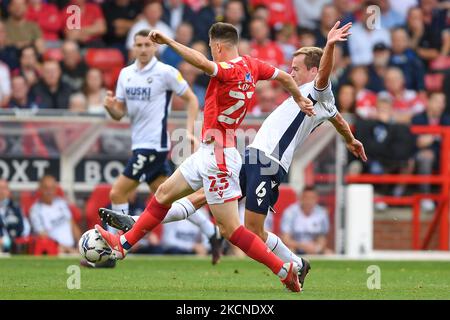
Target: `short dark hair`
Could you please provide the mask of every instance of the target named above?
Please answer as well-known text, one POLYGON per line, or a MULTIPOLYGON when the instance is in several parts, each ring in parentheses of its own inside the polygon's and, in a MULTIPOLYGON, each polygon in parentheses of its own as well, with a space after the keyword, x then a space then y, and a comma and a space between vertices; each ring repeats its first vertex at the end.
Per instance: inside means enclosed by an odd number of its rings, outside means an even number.
POLYGON ((214 24, 213 24, 209 30, 209 36, 211 40, 218 40, 227 42, 233 45, 237 45, 239 41, 239 37, 237 29, 231 24, 227 23, 218 22, 214 24))
POLYGON ((149 37, 148 36, 151 30, 149 29, 143 29, 139 31, 134 35, 134 40, 135 40, 137 36, 149 37))
POLYGON ((302 193, 307 192, 316 192, 316 190, 314 186, 312 185, 308 185, 306 186, 305 186, 302 192, 302 193))

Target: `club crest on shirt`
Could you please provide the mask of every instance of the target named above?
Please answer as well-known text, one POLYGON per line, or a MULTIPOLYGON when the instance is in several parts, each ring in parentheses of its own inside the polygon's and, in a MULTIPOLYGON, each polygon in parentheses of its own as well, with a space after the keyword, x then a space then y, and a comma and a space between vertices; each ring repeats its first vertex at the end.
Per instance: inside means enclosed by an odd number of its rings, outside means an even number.
POLYGON ((149 77, 145 80, 147 80, 147 84, 148 82, 149 84, 153 82, 153 79, 150 77, 149 77))

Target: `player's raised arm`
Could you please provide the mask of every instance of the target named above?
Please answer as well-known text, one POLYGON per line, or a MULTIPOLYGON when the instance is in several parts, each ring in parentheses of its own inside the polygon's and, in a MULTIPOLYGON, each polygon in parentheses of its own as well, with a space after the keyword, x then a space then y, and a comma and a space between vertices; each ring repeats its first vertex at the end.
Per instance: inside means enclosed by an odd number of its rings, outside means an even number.
POLYGON ((104 102, 104 106, 106 110, 113 119, 118 121, 126 115, 126 107, 124 102, 119 100, 114 96, 112 91, 107 91, 106 98, 105 96, 104 102))
POLYGON ((354 137, 348 124, 339 112, 337 112, 336 116, 335 116, 329 120, 334 126, 340 135, 345 139, 346 145, 348 149, 355 157, 359 158, 364 161, 367 161, 367 157, 362 143, 354 137))
POLYGON ((275 79, 275 80, 279 81, 283 86, 289 92, 300 107, 303 112, 309 116, 315 115, 314 107, 312 101, 302 96, 297 85, 291 75, 281 70, 280 69, 275 79))
POLYGON ((169 46, 179 54, 185 60, 189 63, 193 65, 204 72, 209 75, 213 74, 215 70, 215 63, 209 60, 201 53, 195 50, 185 46, 170 38, 165 35, 161 32, 157 30, 152 30, 149 34, 150 39, 154 42, 160 44, 165 44, 169 46))
POLYGON ((342 41, 347 41, 347 37, 351 34, 349 31, 352 26, 352 23, 348 23, 341 28, 338 28, 340 24, 340 21, 338 21, 329 32, 327 37, 327 41, 320 63, 319 71, 318 72, 315 85, 318 90, 323 89, 328 86, 331 73, 333 68, 334 60, 334 51, 335 43, 342 41))

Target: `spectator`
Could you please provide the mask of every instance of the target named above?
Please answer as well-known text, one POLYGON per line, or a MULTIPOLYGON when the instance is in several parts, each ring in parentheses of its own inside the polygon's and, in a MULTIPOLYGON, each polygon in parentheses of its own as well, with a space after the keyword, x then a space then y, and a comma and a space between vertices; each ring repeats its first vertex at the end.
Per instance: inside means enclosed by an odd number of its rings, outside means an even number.
POLYGON ((41 72, 41 66, 39 62, 38 52, 36 50, 33 46, 26 46, 20 50, 20 65, 18 70, 14 70, 12 74, 20 74, 24 76, 28 84, 31 86, 35 85, 39 80, 41 72))
POLYGON ((59 34, 62 30, 62 25, 61 16, 58 9, 56 5, 50 3, 46 3, 42 0, 30 0, 28 6, 26 14, 26 19, 37 24, 40 28, 43 34, 43 37, 49 47, 49 42, 53 42, 53 46, 57 45, 59 41, 59 34))
POLYGON ((223 22, 224 18, 224 0, 206 0, 207 5, 200 9, 196 18, 196 22, 194 26, 195 32, 195 39, 208 43, 209 39, 208 31, 211 25, 216 22, 223 22))
POLYGON ((295 26, 286 24, 280 30, 276 32, 276 42, 282 50, 284 56, 284 60, 288 66, 291 65, 292 57, 294 56, 294 52, 297 50, 298 42, 298 38, 296 32, 295 26))
POLYGON ((405 86, 405 82, 403 74, 401 70, 395 67, 390 67, 386 72, 384 84, 387 91, 380 92, 380 95, 388 97, 391 101, 392 99, 395 121, 401 123, 410 123, 412 116, 425 110, 424 102, 420 96, 415 91, 406 89, 405 86))
MULTIPOLYGON (((209 56, 209 48, 207 44, 205 42, 201 41, 197 41, 192 44, 192 49, 196 50, 200 52, 205 56, 209 56)), ((208 86, 210 78, 209 76, 204 73, 200 73, 196 79, 196 84, 197 84, 205 89, 205 92, 208 86)))
MULTIPOLYGON (((295 9, 297 19, 299 27, 306 28, 312 30, 317 28, 317 23, 321 18, 321 14, 323 17, 323 12, 327 6, 330 6, 332 0, 319 0, 315 1, 301 0, 293 0, 293 4, 295 9)), ((338 20, 336 18, 335 22, 338 20)))
POLYGON ((95 3, 87 2, 87 0, 71 0, 70 5, 77 5, 80 9, 80 28, 74 28, 71 26, 73 18, 72 17, 73 12, 66 7, 62 11, 62 20, 64 27, 64 32, 66 40, 72 40, 89 47, 100 46, 102 45, 102 41, 101 37, 106 33, 107 29, 106 22, 100 6, 95 3))
POLYGON ((327 37, 328 33, 338 20, 339 18, 339 13, 336 8, 336 7, 331 4, 323 6, 320 16, 320 22, 319 27, 315 29, 316 42, 316 46, 321 47, 325 47, 327 41, 327 37))
POLYGON ((88 68, 82 57, 80 53, 80 49, 77 42, 70 40, 66 40, 62 46, 63 60, 59 63, 62 71, 62 80, 67 84, 75 91, 81 90, 88 68))
POLYGON ((400 1, 396 0, 389 0, 390 5, 392 9, 399 13, 404 19, 406 19, 408 12, 410 8, 417 7, 418 3, 418 0, 404 0, 400 1))
POLYGON ((14 70, 14 69, 18 68, 19 64, 18 59, 18 52, 17 48, 11 45, 7 44, 7 36, 5 24, 0 20, 0 61, 2 61, 8 65, 10 70, 14 70))
POLYGON ((373 51, 373 58, 374 56, 373 63, 368 67, 369 77, 369 83, 367 84, 367 88, 372 91, 377 93, 385 89, 384 84, 384 78, 387 70, 391 55, 389 48, 383 43, 379 43, 374 46, 373 51))
POLYGON ((47 237, 58 243, 59 253, 78 253, 76 246, 80 237, 80 231, 72 216, 69 206, 66 200, 61 197, 57 196, 57 190, 58 186, 56 180, 53 176, 45 175, 40 181, 39 185, 40 199, 34 203, 30 210, 30 217, 32 229, 35 234, 42 237, 47 237))
MULTIPOLYGON (((191 46, 191 42, 193 38, 193 30, 192 26, 188 23, 182 22, 178 27, 176 31, 175 40, 180 43, 184 45, 189 47, 191 46)), ((177 68, 179 64, 183 59, 175 50, 169 47, 161 54, 161 61, 174 67, 177 68)))
POLYGON ((134 1, 128 0, 116 0, 112 1, 105 1, 102 8, 104 16, 106 17, 107 31, 104 36, 104 40, 106 44, 120 49, 121 51, 126 52, 125 48, 125 44, 128 32, 134 23, 140 11, 139 7, 134 1))
POLYGON ((43 66, 42 79, 32 88, 32 92, 41 108, 62 109, 67 109, 69 105, 69 98, 73 90, 61 80, 61 71, 59 63, 56 61, 49 60, 44 62, 43 66))
POLYGON ((185 4, 182 0, 169 0, 163 2, 163 14, 162 21, 169 26, 172 30, 176 30, 182 22, 188 23, 192 26, 194 25, 196 18, 195 14, 189 5, 185 4))
POLYGON ((238 34, 240 38, 248 39, 249 37, 248 23, 246 20, 246 16, 244 5, 241 0, 229 0, 225 5, 224 18, 224 22, 232 24, 238 31, 238 34))
POLYGON ((375 108, 377 97, 375 93, 366 88, 369 81, 368 71, 366 67, 362 66, 357 66, 352 68, 349 74, 349 79, 350 83, 354 86, 356 93, 356 112, 358 116, 365 119, 369 119, 374 117, 376 113, 376 108, 375 108))
POLYGON ((384 28, 376 28, 376 26, 372 25, 373 18, 371 18, 371 11, 366 9, 372 5, 376 4, 372 2, 366 2, 362 9, 362 17, 359 22, 355 23, 352 28, 352 34, 349 38, 349 49, 352 65, 370 65, 373 61, 373 46, 378 43, 383 43, 390 47, 390 41, 391 41, 389 32, 384 28))
POLYGON ((23 236, 27 236, 29 232, 29 226, 25 217, 23 216, 21 208, 12 201, 8 183, 5 179, 0 179, 0 251, 8 251, 15 252, 15 239, 23 236))
POLYGON ((300 254, 329 254, 333 251, 327 247, 327 237, 329 230, 329 219, 328 214, 324 208, 318 205, 319 197, 314 187, 306 187, 303 191, 299 202, 288 207, 283 213, 281 224, 281 237, 285 244, 294 252, 300 254))
POLYGON ((390 0, 377 0, 376 3, 380 9, 381 11, 381 25, 383 28, 390 29, 404 25, 405 21, 405 18, 398 12, 394 9, 392 7, 389 1, 390 0))
MULTIPOLYGON (((206 92, 206 88, 197 83, 197 79, 201 73, 199 70, 190 64, 184 61, 182 61, 179 65, 178 69, 193 91, 197 97, 199 104, 199 106, 202 110, 204 106, 206 92)), ((175 110, 184 110, 185 108, 183 100, 179 96, 174 96, 172 107, 175 110)))
MULTIPOLYGON (((172 29, 166 24, 161 20, 163 11, 162 5, 159 1, 155 0, 145 1, 143 8, 143 18, 141 19, 132 26, 127 36, 126 47, 129 51, 129 57, 132 58, 133 51, 134 35, 141 30, 145 29, 149 29, 151 30, 156 29, 161 31, 162 33, 170 38, 173 38, 174 34, 172 29)), ((167 45, 160 45, 159 48, 160 55, 167 47, 167 45)))
POLYGON ((422 35, 416 50, 419 57, 427 64, 430 60, 436 59, 441 53, 441 49, 443 45, 444 36, 448 34, 443 30, 448 27, 447 16, 447 10, 439 9, 437 0, 420 0, 420 6, 422 14, 422 19, 424 26, 422 35))
POLYGON ((309 47, 316 46, 316 42, 317 42, 314 32, 306 29, 302 29, 304 30, 300 30, 298 34, 299 36, 300 47, 309 47))
POLYGON ((284 24, 290 24, 296 26, 297 24, 297 19, 295 10, 293 4, 292 0, 250 0, 250 4, 253 8, 258 5, 262 5, 266 6, 269 10, 269 18, 268 22, 270 27, 276 30, 280 30, 284 24))
MULTIPOLYGON (((174 223, 168 223, 164 224, 161 239, 161 246, 165 254, 192 254, 206 256, 208 252, 208 250, 206 246, 207 240, 202 234, 199 228, 192 223, 186 220, 182 220, 174 223)), ((196 214, 204 214, 203 212, 199 212, 196 214)))
MULTIPOLYGON (((369 160, 364 164, 363 171, 373 174, 412 173, 412 164, 410 160, 412 156, 413 147, 412 142, 412 137, 408 126, 401 124, 395 122, 391 99, 381 95, 377 101, 375 119, 366 120, 364 119, 357 120, 355 126, 356 135, 364 145, 369 160)), ((376 188, 377 192, 385 194, 389 193, 391 189, 388 185, 380 188, 376 188)), ((400 196, 404 187, 401 185, 395 188, 394 195, 400 196)), ((381 210, 386 208, 385 203, 378 203, 377 208, 381 210)))
POLYGON ((9 17, 5 25, 7 34, 8 44, 12 45, 19 49, 21 49, 26 46, 32 45, 36 47, 37 51, 41 54, 45 51, 45 44, 41 30, 37 24, 26 20, 26 15, 27 7, 26 0, 11 0, 8 6, 8 11, 9 17))
MULTIPOLYGON (((441 135, 423 134, 416 136, 416 150, 415 159, 418 174, 432 175, 433 170, 437 170, 439 166, 441 143, 440 141, 441 135)), ((434 92, 429 95, 426 111, 416 115, 412 118, 411 125, 431 126, 450 126, 450 115, 444 114, 446 97, 443 92, 434 92)), ((426 211, 433 211, 435 207, 433 201, 429 199, 424 199, 421 203, 422 208, 426 211)), ((423 193, 430 193, 431 189, 430 185, 426 184, 420 184, 420 191, 423 193)))
POLYGON ((24 76, 20 75, 16 75, 12 77, 12 94, 11 99, 9 103, 8 108, 29 109, 38 109, 39 105, 35 102, 30 93, 30 87, 26 80, 24 76))
POLYGON ((276 42, 270 41, 269 34, 270 30, 268 25, 264 21, 260 19, 253 19, 250 24, 250 31, 252 39, 251 44, 252 51, 250 56, 258 58, 264 61, 277 67, 284 68, 285 66, 284 56, 283 52, 276 42))
POLYGON ((359 1, 339 0, 333 0, 333 4, 336 8, 338 10, 341 23, 341 25, 344 25, 349 22, 355 22, 356 18, 355 14, 358 9, 359 9, 360 3, 357 2, 359 1))
POLYGON ((401 28, 397 28, 391 32, 392 42, 392 53, 389 61, 389 65, 396 67, 402 70, 405 80, 405 88, 417 91, 422 91, 425 89, 424 82, 425 70, 421 61, 410 47, 410 39, 405 29, 401 28))
POLYGON ((105 89, 102 73, 98 68, 92 68, 87 72, 83 88, 83 92, 86 98, 87 106, 87 112, 94 114, 105 114, 105 110, 103 101, 106 96, 106 87, 105 89))
POLYGON ((257 84, 256 91, 257 100, 258 104, 253 107, 250 114, 257 116, 267 115, 273 111, 277 107, 276 98, 276 93, 271 84, 271 82, 265 81, 257 84))
POLYGON ((267 7, 265 5, 259 4, 254 7, 252 11, 251 17, 252 21, 254 19, 261 19, 265 21, 268 25, 269 17, 269 11, 267 7))
POLYGON ((0 108, 3 108, 7 106, 9 102, 11 94, 11 88, 10 71, 7 65, 1 61, 0 62, 0 80, 1 78, 0 85, 0 108))
POLYGON ((84 113, 88 112, 88 108, 86 96, 83 93, 79 92, 71 95, 69 99, 69 106, 68 108, 70 112, 77 113, 84 113))
POLYGON ((339 111, 350 124, 352 124, 355 122, 356 96, 356 92, 355 87, 350 84, 343 84, 339 89, 337 97, 337 102, 336 106, 337 106, 339 111))

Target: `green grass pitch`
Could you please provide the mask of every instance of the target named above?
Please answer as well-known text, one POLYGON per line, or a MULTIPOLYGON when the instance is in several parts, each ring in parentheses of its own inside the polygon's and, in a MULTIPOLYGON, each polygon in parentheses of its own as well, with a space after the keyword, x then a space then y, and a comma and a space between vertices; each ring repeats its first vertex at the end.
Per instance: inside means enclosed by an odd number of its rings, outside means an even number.
POLYGON ((241 300, 288 299, 450 299, 450 262, 376 261, 336 261, 312 260, 312 270, 306 281, 304 293, 298 294, 287 292, 276 277, 262 265, 247 259, 224 258, 219 265, 212 267, 208 258, 166 257, 138 257, 120 261, 115 269, 91 269, 81 268, 81 288, 69 290, 67 286, 68 273, 67 268, 71 265, 78 265, 78 259, 19 257, 0 259, 0 299, 184 299, 237 299, 241 300), (372 275, 367 273, 367 268, 371 265, 377 265, 381 272, 381 289, 368 290, 367 285, 368 278, 372 275))

